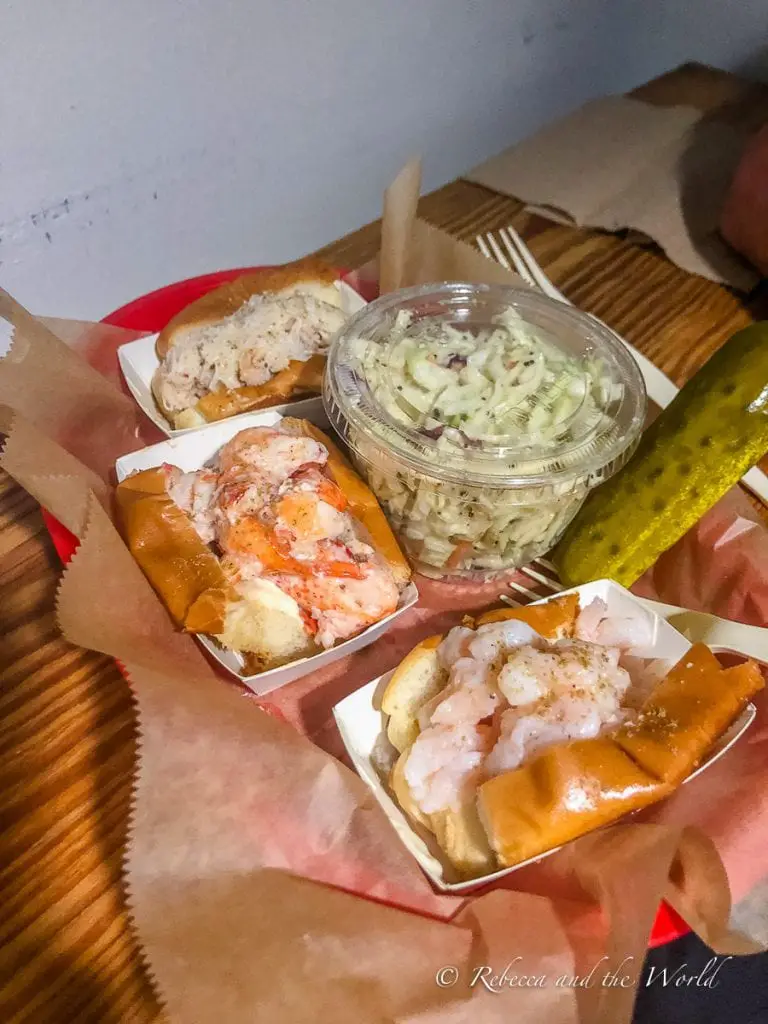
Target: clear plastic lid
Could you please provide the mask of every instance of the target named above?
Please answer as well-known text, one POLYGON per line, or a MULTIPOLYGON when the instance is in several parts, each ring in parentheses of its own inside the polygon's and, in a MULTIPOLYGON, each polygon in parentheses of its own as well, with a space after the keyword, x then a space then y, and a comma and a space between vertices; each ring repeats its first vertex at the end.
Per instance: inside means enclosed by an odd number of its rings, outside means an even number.
POLYGON ((627 460, 643 426, 646 398, 642 375, 632 356, 616 335, 589 315, 526 289, 466 283, 447 283, 407 289, 380 297, 347 321, 331 346, 325 389, 326 408, 334 426, 359 454, 362 441, 370 459, 370 442, 377 443, 402 466, 437 480, 507 488, 541 486, 560 488, 581 480, 607 477, 627 460))

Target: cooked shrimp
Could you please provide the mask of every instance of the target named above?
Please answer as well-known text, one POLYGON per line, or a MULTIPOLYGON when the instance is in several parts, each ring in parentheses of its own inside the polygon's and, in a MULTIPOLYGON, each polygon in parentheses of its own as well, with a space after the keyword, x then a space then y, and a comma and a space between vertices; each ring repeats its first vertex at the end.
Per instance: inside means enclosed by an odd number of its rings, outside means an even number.
POLYGON ((431 728, 417 737, 406 760, 404 770, 405 778, 419 808, 427 814, 451 807, 458 809, 466 792, 476 785, 482 770, 482 765, 492 740, 491 730, 487 726, 469 725, 441 725, 431 728))
POLYGON ((652 651, 654 644, 654 620, 650 614, 640 613, 626 616, 606 618, 601 622, 598 632, 598 643, 608 647, 616 647, 623 651, 639 653, 643 651, 652 651))
POLYGON ((420 807, 426 814, 454 803, 466 785, 516 767, 543 748, 570 740, 592 738, 618 725, 628 712, 624 705, 631 679, 620 659, 632 662, 625 651, 648 640, 647 622, 641 617, 608 617, 605 603, 596 600, 579 614, 576 639, 545 640, 522 620, 502 620, 471 630, 460 626, 450 631, 438 648, 438 657, 449 673, 446 687, 419 710, 418 719, 421 730, 406 764, 406 778, 420 807))
POLYGON ((473 658, 491 661, 496 659, 502 654, 521 645, 533 645, 542 638, 527 623, 517 620, 502 620, 502 621, 481 626, 476 631, 473 639, 468 646, 469 653, 473 658))
POLYGON ((491 717, 499 707, 501 700, 495 680, 498 669, 497 660, 517 645, 537 639, 538 635, 526 623, 511 620, 486 625, 473 630, 461 626, 452 629, 438 647, 438 655, 444 667, 449 669, 449 681, 443 691, 421 711, 418 717, 422 729, 444 724, 473 725, 491 717))
POLYGON ((438 707, 446 699, 447 691, 445 688, 421 706, 417 713, 417 719, 419 728, 422 733, 429 729, 432 723, 432 717, 438 707))
POLYGON ((565 740, 593 738, 604 728, 617 725, 622 717, 621 703, 630 684, 629 674, 618 665, 619 650, 577 640, 562 640, 551 644, 545 651, 525 645, 511 652, 499 673, 497 685, 511 707, 502 714, 500 736, 486 764, 489 775, 513 768, 540 749, 565 740))
POLYGON ((523 706, 534 703, 548 694, 549 688, 542 680, 535 664, 535 654, 529 656, 525 648, 521 648, 515 655, 511 656, 499 671, 497 685, 511 707, 523 706))
MULTIPOLYGON (((485 761, 485 773, 489 777, 515 768, 544 748, 569 740, 594 738, 599 734, 604 724, 596 706, 588 700, 579 701, 560 697, 538 713, 522 714, 518 708, 511 708, 502 714, 499 738, 485 761)), ((618 724, 619 716, 610 724, 618 724)))
POLYGON ((607 605, 601 598, 595 598, 587 605, 581 608, 575 622, 574 635, 579 639, 591 642, 597 642, 597 637, 600 625, 607 615, 607 605))
POLYGON ((544 693, 565 694, 577 699, 586 694, 596 701, 606 698, 612 701, 615 693, 621 698, 631 682, 628 673, 618 666, 620 651, 577 640, 560 640, 551 645, 547 651, 529 647, 521 647, 511 653, 499 674, 498 685, 511 705, 522 703, 515 698, 520 687, 533 686, 534 681, 544 693))
POLYGON ((654 641, 654 622, 651 615, 638 610, 629 614, 609 616, 607 606, 601 599, 597 598, 579 612, 575 626, 575 638, 610 647, 616 647, 626 651, 639 651, 652 648, 654 641))
POLYGON ((538 634, 524 622, 512 620, 479 626, 476 630, 461 626, 453 627, 438 646, 438 656, 443 667, 451 670, 460 659, 469 657, 484 661, 493 661, 505 650, 521 644, 530 644, 540 639, 538 634))
POLYGON ((501 697, 491 685, 489 666, 480 664, 468 658, 458 661, 451 678, 451 687, 436 706, 430 718, 430 725, 453 724, 475 724, 492 716, 499 706, 501 697))
POLYGON ((426 728, 433 724, 476 724, 492 716, 499 706, 500 696, 495 686, 491 664, 467 657, 459 659, 450 672, 448 683, 430 706, 429 713, 420 717, 421 728, 426 728))
POLYGON ((445 668, 450 669, 457 660, 467 654, 467 645, 476 635, 474 630, 462 626, 458 626, 451 629, 438 646, 437 652, 440 663, 445 668))

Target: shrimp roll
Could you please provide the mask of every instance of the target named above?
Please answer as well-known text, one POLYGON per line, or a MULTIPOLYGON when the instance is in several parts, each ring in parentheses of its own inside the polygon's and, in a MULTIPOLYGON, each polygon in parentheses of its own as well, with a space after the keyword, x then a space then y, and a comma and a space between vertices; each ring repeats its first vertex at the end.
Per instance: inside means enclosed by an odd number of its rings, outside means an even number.
POLYGON ((653 656, 654 620, 642 607, 612 616, 599 598, 580 608, 578 595, 572 594, 522 609, 498 609, 462 623, 443 636, 430 636, 409 653, 392 675, 381 699, 388 739, 400 754, 389 780, 390 790, 411 821, 445 854, 446 877, 473 878, 535 857, 576 837, 665 797, 696 768, 714 743, 763 684, 760 670, 751 661, 725 671, 705 645, 695 644, 677 664, 662 667, 653 656))

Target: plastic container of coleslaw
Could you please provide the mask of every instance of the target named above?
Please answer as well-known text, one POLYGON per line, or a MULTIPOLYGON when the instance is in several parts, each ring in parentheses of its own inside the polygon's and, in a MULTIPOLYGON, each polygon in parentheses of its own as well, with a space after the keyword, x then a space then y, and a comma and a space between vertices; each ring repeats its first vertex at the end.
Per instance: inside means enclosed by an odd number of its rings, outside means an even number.
POLYGON ((531 291, 496 285, 446 283, 401 290, 379 298, 348 320, 331 345, 323 397, 327 415, 380 502, 415 568, 428 576, 486 578, 509 571, 548 552, 593 487, 617 471, 633 452, 643 426, 646 398, 641 373, 628 350, 610 330, 586 314, 531 291))

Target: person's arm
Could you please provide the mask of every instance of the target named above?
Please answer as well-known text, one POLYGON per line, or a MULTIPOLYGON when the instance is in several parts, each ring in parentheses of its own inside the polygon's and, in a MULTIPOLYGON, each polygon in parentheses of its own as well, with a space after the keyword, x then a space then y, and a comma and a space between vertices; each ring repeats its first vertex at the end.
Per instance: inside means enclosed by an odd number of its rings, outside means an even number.
POLYGON ((757 267, 764 276, 768 278, 768 124, 749 141, 728 192, 721 216, 720 226, 722 234, 731 245, 757 267))

